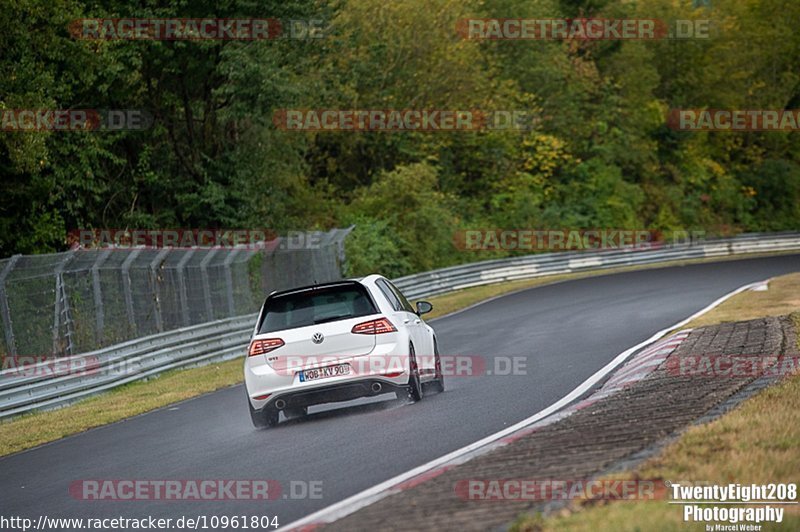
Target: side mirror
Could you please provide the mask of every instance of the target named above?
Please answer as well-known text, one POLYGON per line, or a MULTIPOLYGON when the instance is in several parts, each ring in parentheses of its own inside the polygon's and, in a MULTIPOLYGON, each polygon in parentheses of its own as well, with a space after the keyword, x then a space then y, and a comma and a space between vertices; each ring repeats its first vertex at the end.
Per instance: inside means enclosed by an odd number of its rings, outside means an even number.
POLYGON ((421 316, 422 315, 431 312, 433 309, 433 305, 426 301, 417 301, 416 304, 416 313, 421 316))

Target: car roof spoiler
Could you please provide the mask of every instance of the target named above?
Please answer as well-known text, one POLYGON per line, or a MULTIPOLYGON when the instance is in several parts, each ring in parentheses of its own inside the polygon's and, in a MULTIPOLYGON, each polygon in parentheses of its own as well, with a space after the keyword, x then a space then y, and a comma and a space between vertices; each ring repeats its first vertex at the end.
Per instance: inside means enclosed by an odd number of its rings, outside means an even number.
POLYGON ((308 291, 312 291, 325 288, 340 286, 350 286, 356 284, 361 285, 357 279, 347 279, 345 280, 341 280, 315 284, 289 289, 278 291, 274 291, 268 295, 268 299, 273 297, 305 292, 308 291))

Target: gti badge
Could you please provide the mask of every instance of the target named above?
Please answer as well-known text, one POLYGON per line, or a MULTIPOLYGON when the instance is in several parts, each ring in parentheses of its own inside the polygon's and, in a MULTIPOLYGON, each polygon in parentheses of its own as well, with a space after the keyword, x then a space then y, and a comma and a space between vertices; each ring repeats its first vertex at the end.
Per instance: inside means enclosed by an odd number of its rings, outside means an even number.
POLYGON ((314 333, 312 337, 312 339, 313 343, 318 344, 322 343, 324 339, 324 336, 320 333, 314 333))

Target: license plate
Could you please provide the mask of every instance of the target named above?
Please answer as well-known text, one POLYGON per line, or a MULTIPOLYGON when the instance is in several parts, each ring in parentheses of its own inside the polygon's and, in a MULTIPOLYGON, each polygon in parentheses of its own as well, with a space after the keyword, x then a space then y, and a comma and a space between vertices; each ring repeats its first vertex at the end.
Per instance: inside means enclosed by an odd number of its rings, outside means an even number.
POLYGON ((349 364, 339 364, 335 365, 305 370, 299 373, 299 378, 300 382, 306 382, 325 378, 351 374, 350 373, 351 368, 349 364))

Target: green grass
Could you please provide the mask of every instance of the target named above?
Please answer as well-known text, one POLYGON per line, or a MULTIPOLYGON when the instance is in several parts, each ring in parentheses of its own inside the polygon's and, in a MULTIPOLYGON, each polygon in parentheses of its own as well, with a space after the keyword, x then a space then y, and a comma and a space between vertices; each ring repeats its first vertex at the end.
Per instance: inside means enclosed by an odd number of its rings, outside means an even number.
POLYGON ((732 297, 716 308, 687 324, 686 328, 693 328, 733 321, 742 321, 762 317, 788 315, 800 310, 800 273, 779 276, 769 283, 768 291, 746 291, 732 297))

